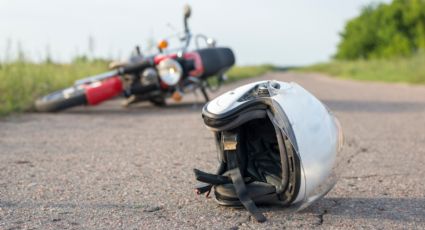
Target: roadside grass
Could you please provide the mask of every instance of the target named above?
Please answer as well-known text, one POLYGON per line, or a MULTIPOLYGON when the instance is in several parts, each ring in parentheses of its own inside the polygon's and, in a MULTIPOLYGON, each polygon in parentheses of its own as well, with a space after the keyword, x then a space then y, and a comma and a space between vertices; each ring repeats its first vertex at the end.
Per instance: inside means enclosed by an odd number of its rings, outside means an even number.
POLYGON ((346 61, 334 61, 327 63, 318 64, 310 66, 293 69, 293 71, 302 72, 318 72, 328 74, 336 77, 353 79, 357 80, 372 81, 395 82, 402 82, 414 84, 425 84, 425 52, 412 57, 404 58, 396 58, 385 60, 368 60, 346 61))
MULTIPOLYGON (((107 70, 107 61, 97 60, 99 61, 90 61, 76 61, 70 64, 44 63, 37 64, 29 62, 21 61, 0 64, 0 117, 15 112, 30 111, 36 98, 59 89, 71 86, 75 80, 103 72, 107 70)), ((274 69, 272 65, 263 65, 259 66, 237 66, 232 68, 228 74, 228 82, 233 82, 239 80, 261 75, 274 69)))
POLYGON ((0 64, 0 116, 15 112, 27 111, 31 109, 35 99, 40 96, 71 85, 77 79, 105 71, 107 68, 107 64, 101 61, 85 62, 75 62, 71 64, 62 64, 48 63, 38 64, 21 61, 17 61, 12 63, 6 63, 0 64))
POLYGON ((272 65, 266 64, 268 65, 263 65, 243 66, 236 66, 231 69, 227 74, 228 79, 226 83, 234 82, 240 80, 254 77, 259 76, 271 71, 273 71, 277 68, 272 65))

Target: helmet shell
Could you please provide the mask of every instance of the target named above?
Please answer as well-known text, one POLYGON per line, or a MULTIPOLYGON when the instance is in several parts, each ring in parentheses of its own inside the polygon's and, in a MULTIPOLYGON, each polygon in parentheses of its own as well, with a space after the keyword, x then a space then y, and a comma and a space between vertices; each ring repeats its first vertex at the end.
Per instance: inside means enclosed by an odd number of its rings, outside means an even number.
MULTIPOLYGON (((204 121, 207 118, 224 120, 229 119, 236 114, 242 113, 251 107, 260 103, 267 105, 267 109, 273 114, 273 122, 282 129, 289 139, 299 158, 300 162, 301 172, 299 193, 293 203, 301 209, 306 207, 315 200, 323 196, 336 184, 335 165, 337 153, 342 144, 342 132, 338 121, 325 105, 314 96, 298 84, 275 81, 260 81, 239 87, 220 96, 210 102, 204 107, 203 111, 204 121), (268 91, 268 95, 264 95, 265 87, 268 91)), ((206 123, 207 127, 215 131, 218 129, 211 126, 206 123)))

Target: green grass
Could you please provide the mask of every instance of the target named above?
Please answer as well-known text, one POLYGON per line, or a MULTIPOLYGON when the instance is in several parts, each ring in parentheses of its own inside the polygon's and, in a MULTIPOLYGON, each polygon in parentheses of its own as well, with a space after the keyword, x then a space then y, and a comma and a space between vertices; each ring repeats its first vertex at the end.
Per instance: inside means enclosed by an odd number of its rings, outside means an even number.
POLYGON ((256 66, 236 66, 231 69, 227 74, 228 78, 228 82, 232 82, 240 80, 254 77, 259 76, 271 71, 275 70, 275 67, 271 65, 260 65, 256 66))
MULTIPOLYGON (((83 60, 68 64, 64 64, 46 63, 38 64, 27 62, 19 61, 12 63, 4 64, 0 64, 0 117, 14 112, 28 111, 32 109, 33 103, 36 98, 59 89, 71 86, 75 80, 88 76, 101 73, 107 70, 107 61, 91 61, 83 60)), ((269 65, 263 65, 261 66, 238 66, 231 69, 228 74, 230 82, 260 75, 274 69, 269 65)))
POLYGON ((425 84, 425 53, 407 58, 395 58, 387 60, 369 60, 347 61, 334 61, 327 63, 319 64, 295 69, 295 71, 310 72, 317 72, 329 74, 329 75, 344 78, 348 78, 358 80, 373 81, 396 82, 402 82, 414 84, 425 84))
POLYGON ((57 64, 51 63, 37 64, 26 62, 13 62, 15 63, 0 64, 0 116, 8 114, 12 112, 17 112, 26 111, 31 109, 35 98, 61 88, 70 86, 77 79, 105 71, 107 68, 106 62, 78 62, 71 64, 57 64))

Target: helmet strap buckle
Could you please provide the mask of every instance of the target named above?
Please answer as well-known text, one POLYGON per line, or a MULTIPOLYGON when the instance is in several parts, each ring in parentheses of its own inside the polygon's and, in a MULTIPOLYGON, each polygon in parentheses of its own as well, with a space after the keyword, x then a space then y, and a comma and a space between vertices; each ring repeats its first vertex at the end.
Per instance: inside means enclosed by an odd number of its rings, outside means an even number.
POLYGON ((221 140, 223 144, 223 149, 226 151, 232 150, 236 150, 237 149, 238 137, 237 133, 233 132, 224 131, 223 133, 222 131, 222 140, 221 140))

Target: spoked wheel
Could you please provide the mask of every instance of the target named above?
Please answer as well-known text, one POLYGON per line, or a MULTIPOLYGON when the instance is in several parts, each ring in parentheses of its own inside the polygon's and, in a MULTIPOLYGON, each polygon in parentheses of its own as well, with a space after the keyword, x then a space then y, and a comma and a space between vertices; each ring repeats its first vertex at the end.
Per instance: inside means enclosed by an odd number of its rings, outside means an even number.
POLYGON ((35 107, 38 112, 55 112, 73 107, 87 104, 87 101, 84 88, 78 87, 70 87, 65 89, 57 91, 40 98, 35 101, 35 107))

